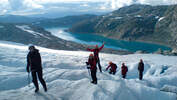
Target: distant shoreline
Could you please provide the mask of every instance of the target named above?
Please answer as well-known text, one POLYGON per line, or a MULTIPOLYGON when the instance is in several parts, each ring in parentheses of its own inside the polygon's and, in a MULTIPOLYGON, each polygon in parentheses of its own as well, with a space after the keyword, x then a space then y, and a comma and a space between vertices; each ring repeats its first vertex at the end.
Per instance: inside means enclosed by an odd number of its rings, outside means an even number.
POLYGON ((167 46, 155 43, 150 42, 138 41, 123 40, 119 39, 112 38, 103 36, 99 34, 94 34, 92 33, 84 35, 84 32, 83 34, 81 33, 74 33, 67 31, 67 29, 62 27, 60 28, 61 27, 56 27, 56 28, 46 29, 51 32, 51 34, 55 35, 56 37, 56 34, 58 34, 57 37, 62 38, 62 39, 70 41, 81 44, 92 45, 96 45, 96 44, 101 45, 101 44, 103 41, 107 43, 107 48, 111 48, 115 50, 120 50, 122 51, 127 50, 131 52, 141 51, 146 52, 152 53, 156 51, 160 48, 163 50, 170 50, 172 49, 167 46), (61 31, 62 29, 63 33, 57 33, 57 31, 57 30, 61 31), (96 35, 98 35, 98 38, 95 38, 96 35), (82 40, 83 42, 83 43, 81 42, 82 40), (95 42, 95 44, 94 43, 91 42, 95 42), (99 41, 102 40, 101 42, 99 41), (94 38, 91 38, 92 37, 94 38), (67 38, 69 39, 66 39, 67 38), (134 45, 136 46, 133 46, 134 45))

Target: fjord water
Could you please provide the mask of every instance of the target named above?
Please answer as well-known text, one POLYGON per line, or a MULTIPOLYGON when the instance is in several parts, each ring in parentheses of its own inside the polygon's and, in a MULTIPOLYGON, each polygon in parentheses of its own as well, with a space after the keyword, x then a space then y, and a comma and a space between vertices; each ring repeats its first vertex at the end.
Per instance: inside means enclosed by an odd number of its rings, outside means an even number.
POLYGON ((106 43, 106 47, 109 48, 111 48, 121 50, 126 50, 134 52, 140 50, 148 52, 154 52, 158 50, 160 47, 163 50, 171 50, 171 48, 164 46, 150 43, 136 42, 129 41, 117 40, 108 38, 94 34, 89 34, 83 33, 85 34, 79 33, 75 33, 65 32, 64 30, 68 29, 67 28, 57 27, 53 28, 46 28, 46 30, 50 32, 54 35, 65 40, 67 40, 83 44, 94 45, 99 44, 97 45, 101 45, 104 41, 106 43))

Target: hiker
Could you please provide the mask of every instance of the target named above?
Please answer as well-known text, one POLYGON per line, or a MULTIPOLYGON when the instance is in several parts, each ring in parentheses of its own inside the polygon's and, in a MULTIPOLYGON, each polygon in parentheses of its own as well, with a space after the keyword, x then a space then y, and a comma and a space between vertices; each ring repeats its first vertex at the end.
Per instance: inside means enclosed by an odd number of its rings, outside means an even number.
POLYGON ((141 58, 140 61, 138 65, 139 76, 139 80, 142 80, 143 78, 144 65, 143 60, 141 58))
POLYGON ((113 63, 111 61, 109 62, 109 66, 106 68, 106 71, 110 68, 110 72, 108 73, 115 75, 116 72, 116 69, 117 69, 117 65, 113 63), (110 67, 111 67, 111 68, 110 67))
POLYGON ((43 87, 45 92, 47 92, 47 87, 45 82, 43 78, 42 65, 41 61, 41 57, 38 49, 34 48, 36 47, 32 45, 30 46, 29 47, 29 52, 27 56, 27 65, 26 69, 29 74, 31 70, 32 79, 32 83, 33 82, 36 89, 35 88, 35 92, 38 92, 39 91, 39 87, 37 77, 38 75, 38 78, 40 81, 43 87))
POLYGON ((122 63, 121 71, 122 73, 122 78, 126 78, 126 73, 127 75, 128 69, 126 65, 125 67, 125 63, 122 63))
POLYGON ((98 63, 98 66, 101 73, 102 71, 102 69, 100 64, 99 53, 102 49, 104 46, 104 42, 100 48, 99 48, 97 44, 95 47, 95 49, 91 49, 87 48, 87 50, 93 52, 94 53, 94 57, 96 60, 96 66, 98 63))
POLYGON ((96 74, 97 70, 96 63, 96 59, 95 59, 93 54, 90 54, 89 57, 88 62, 85 63, 90 66, 86 68, 90 69, 91 73, 92 80, 91 83, 96 84, 97 84, 97 79, 96 74))

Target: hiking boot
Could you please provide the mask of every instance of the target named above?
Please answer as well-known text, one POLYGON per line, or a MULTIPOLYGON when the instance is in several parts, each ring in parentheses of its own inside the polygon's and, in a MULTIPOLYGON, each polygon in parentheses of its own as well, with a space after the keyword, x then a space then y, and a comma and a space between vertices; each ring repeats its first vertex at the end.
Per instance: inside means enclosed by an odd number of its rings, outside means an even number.
POLYGON ((44 91, 47 92, 47 87, 46 88, 45 86, 44 91))
POLYGON ((95 81, 90 81, 92 82, 90 83, 97 84, 97 82, 95 81))
POLYGON ((35 89, 35 93, 39 91, 39 89, 35 89))
POLYGON ((97 84, 97 81, 94 81, 94 84, 97 84))

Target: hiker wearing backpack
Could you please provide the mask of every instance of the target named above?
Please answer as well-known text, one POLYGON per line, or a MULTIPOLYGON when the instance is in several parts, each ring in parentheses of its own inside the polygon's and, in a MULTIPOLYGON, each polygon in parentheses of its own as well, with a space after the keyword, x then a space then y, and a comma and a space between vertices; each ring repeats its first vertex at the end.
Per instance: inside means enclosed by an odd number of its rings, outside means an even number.
POLYGON ((122 78, 126 78, 126 75, 128 71, 128 67, 124 65, 126 64, 124 63, 122 63, 121 71, 122 73, 122 78))
POLYGON ((118 66, 110 61, 108 67, 106 68, 106 72, 110 67, 110 72, 108 73, 115 75, 117 67, 118 66))
POLYGON ((89 57, 88 62, 85 63, 90 67, 87 67, 89 70, 90 68, 92 80, 91 83, 96 84, 97 84, 97 79, 96 75, 97 69, 96 64, 96 60, 93 54, 90 54, 89 57))
POLYGON ((144 65, 143 60, 141 58, 140 61, 138 65, 139 76, 139 80, 142 80, 143 78, 144 65))
POLYGON ((100 71, 101 73, 102 71, 102 69, 100 64, 99 53, 102 49, 104 46, 104 42, 101 47, 98 47, 98 45, 95 46, 95 49, 86 48, 88 49, 86 50, 93 52, 94 53, 94 57, 96 60, 96 65, 97 63, 100 71))
POLYGON ((30 46, 29 47, 29 52, 27 56, 27 65, 26 69, 29 74, 31 70, 32 79, 32 83, 33 82, 36 89, 35 88, 35 92, 38 92, 39 91, 39 87, 37 77, 38 75, 38 78, 41 83, 43 87, 45 92, 47 92, 47 87, 45 82, 43 78, 42 65, 41 61, 41 57, 38 49, 34 48, 36 47, 32 45, 30 46))

